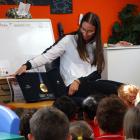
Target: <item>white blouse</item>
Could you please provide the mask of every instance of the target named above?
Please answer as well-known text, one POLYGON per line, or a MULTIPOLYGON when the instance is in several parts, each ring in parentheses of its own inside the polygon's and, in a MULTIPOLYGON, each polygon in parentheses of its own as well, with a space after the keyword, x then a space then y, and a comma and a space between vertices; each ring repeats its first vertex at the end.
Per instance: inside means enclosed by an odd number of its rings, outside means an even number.
MULTIPOLYGON (((29 61, 31 64, 33 69, 34 68, 43 65, 47 63, 50 63, 57 58, 60 57, 60 73, 63 79, 66 86, 70 85, 74 80, 80 78, 80 77, 84 77, 92 73, 92 72, 97 70, 96 66, 91 66, 91 64, 86 61, 83 61, 80 57, 78 53, 77 48, 76 36, 74 35, 66 35, 65 37, 61 39, 58 43, 45 53, 40 55, 29 61)), ((93 51, 95 48, 95 42, 93 43, 88 43, 87 46, 86 46, 89 57, 89 62, 93 62, 93 51)))

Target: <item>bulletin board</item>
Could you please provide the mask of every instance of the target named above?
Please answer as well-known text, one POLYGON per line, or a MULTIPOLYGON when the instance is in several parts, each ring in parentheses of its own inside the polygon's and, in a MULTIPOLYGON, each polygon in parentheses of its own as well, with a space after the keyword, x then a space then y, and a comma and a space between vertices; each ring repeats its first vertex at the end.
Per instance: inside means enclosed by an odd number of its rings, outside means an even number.
MULTIPOLYGON (((7 71, 9 76, 9 74, 13 74, 17 69, 18 68, 29 59, 30 59, 40 54, 47 48, 51 46, 54 42, 54 36, 51 21, 50 19, 0 19, 0 70, 3 69, 7 71)), ((5 74, 6 73, 2 74, 5 75, 5 74)))

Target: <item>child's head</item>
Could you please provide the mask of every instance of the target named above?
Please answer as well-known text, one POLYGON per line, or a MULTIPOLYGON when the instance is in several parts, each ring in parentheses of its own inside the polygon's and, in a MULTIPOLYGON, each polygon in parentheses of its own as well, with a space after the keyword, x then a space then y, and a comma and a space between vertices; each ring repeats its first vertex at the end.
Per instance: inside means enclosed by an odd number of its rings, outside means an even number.
POLYGON ((30 132, 30 127, 29 122, 32 116, 36 111, 36 109, 27 109, 26 111, 25 109, 21 115, 21 119, 20 117, 21 121, 20 126, 20 134, 24 136, 26 140, 27 139, 29 138, 27 137, 30 132))
POLYGON ((87 122, 83 121, 75 121, 71 123, 70 124, 70 133, 72 136, 72 140, 93 140, 94 138, 94 134, 91 128, 88 124, 87 122))
POLYGON ((136 97, 137 95, 140 91, 140 90, 137 86, 130 84, 128 85, 123 85, 119 87, 118 92, 118 96, 121 97, 119 98, 123 100, 126 105, 130 107, 133 106, 134 106, 136 97))
POLYGON ((124 131, 126 138, 127 139, 131 139, 129 138, 137 140, 140 139, 140 132, 139 134, 140 130, 140 106, 138 105, 135 107, 129 108, 129 109, 126 113, 124 119, 124 131))
POLYGON ((93 120, 96 114, 97 107, 100 100, 106 96, 102 94, 96 94, 94 95, 88 96, 88 97, 84 99, 82 103, 82 107, 84 115, 84 119, 87 120, 88 119, 89 120, 93 120))
POLYGON ((116 134, 120 132, 121 132, 121 131, 123 127, 123 120, 125 113, 127 109, 127 107, 121 99, 117 96, 109 96, 111 97, 106 97, 104 98, 99 102, 96 114, 96 119, 100 128, 101 131, 99 132, 105 133, 109 133, 116 134))
POLYGON ((66 96, 61 96, 61 97, 56 99, 56 100, 53 104, 53 106, 59 109, 66 114, 66 115, 69 119, 71 122, 74 118, 75 119, 77 111, 77 107, 76 104, 70 97, 66 96))
POLYGON ((38 109, 34 114, 30 120, 30 128, 31 132, 28 135, 29 140, 71 140, 71 135, 69 133, 69 121, 67 117, 63 112, 58 109, 54 107, 45 107, 38 109))

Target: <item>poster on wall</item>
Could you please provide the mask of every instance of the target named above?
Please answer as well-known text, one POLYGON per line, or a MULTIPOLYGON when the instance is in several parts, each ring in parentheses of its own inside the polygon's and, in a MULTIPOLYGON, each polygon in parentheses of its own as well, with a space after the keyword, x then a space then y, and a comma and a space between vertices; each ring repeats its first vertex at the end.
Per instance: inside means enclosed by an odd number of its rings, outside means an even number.
POLYGON ((10 5, 17 4, 20 2, 28 3, 32 5, 49 5, 50 4, 50 0, 0 0, 0 4, 2 5, 3 4, 7 5, 6 4, 10 5))
POLYGON ((13 5, 11 4, 16 4, 16 1, 14 0, 0 0, 0 5, 7 5, 8 4, 13 5))
POLYGON ((51 14, 68 14, 72 13, 72 0, 0 0, 0 5, 16 5, 14 4, 18 5, 20 2, 27 3, 28 3, 32 5, 36 5, 41 6, 50 5, 50 10, 51 14))
POLYGON ((49 5, 51 0, 30 0, 30 4, 33 5, 41 5, 39 6, 43 5, 41 6, 45 5, 43 6, 48 5, 49 5))
POLYGON ((50 6, 51 14, 67 14, 72 13, 72 0, 51 0, 50 2, 50 6))

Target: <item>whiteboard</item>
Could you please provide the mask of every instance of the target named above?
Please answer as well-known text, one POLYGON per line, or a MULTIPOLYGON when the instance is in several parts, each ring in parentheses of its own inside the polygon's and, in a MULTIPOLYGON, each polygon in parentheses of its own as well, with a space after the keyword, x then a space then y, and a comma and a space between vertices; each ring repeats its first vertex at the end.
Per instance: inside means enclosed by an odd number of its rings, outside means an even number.
MULTIPOLYGON (((8 71, 8 75, 11 74, 12 74, 24 63, 29 59, 30 59, 40 54, 47 48, 51 46, 54 42, 54 36, 51 21, 50 19, 0 19, 0 72, 1 72, 3 68, 4 70, 8 71)), ((0 73, 2 76, 6 74, 4 73, 0 73)))

